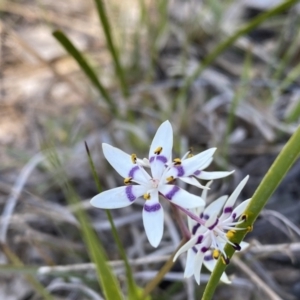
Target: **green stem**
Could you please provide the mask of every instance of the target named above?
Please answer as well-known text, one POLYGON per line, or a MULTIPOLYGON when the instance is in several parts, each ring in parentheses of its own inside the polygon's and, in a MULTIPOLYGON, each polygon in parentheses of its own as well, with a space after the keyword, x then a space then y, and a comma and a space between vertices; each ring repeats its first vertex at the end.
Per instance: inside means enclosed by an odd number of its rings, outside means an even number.
MULTIPOLYGON (((261 211, 275 190, 299 156, 300 152, 300 126, 292 136, 286 144, 272 165, 256 190, 249 204, 244 213, 246 218, 245 222, 237 226, 239 228, 252 228, 253 224, 261 211)), ((220 278, 226 267, 223 263, 221 259, 219 259, 203 294, 202 300, 208 300, 212 299, 215 290, 220 278)), ((240 243, 248 232, 248 230, 238 230, 231 242, 240 243)), ((228 243, 225 247, 225 251, 229 257, 232 257, 235 251, 228 243)))
MULTIPOLYGON (((135 281, 134 280, 132 272, 126 253, 122 244, 116 228, 111 214, 109 210, 105 210, 106 212, 107 218, 109 221, 114 239, 116 243, 119 250, 121 256, 125 264, 126 273, 128 282, 129 298, 132 299, 140 299, 135 281)), ((97 174, 96 169, 89 150, 87 143, 85 141, 85 145, 88 157, 89 162, 94 180, 97 186, 99 193, 102 192, 102 188, 97 174)))

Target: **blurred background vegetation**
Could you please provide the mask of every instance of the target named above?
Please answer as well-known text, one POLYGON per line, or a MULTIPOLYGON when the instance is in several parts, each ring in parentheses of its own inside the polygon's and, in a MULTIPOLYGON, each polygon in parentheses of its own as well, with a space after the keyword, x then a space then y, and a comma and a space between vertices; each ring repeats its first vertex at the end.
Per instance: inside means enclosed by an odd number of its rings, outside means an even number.
MULTIPOLYGON (((298 1, 256 0, 197 1, 171 0, 125 0, 97 1, 70 0, 60 1, 41 0, 7 1, 1 0, 0 5, 1 72, 0 77, 0 200, 2 212, 0 234, 1 249, 0 256, 0 300, 47 299, 50 294, 56 299, 101 299, 103 292, 99 287, 95 269, 88 254, 91 250, 82 227, 80 211, 87 212, 92 226, 105 249, 112 267, 123 289, 127 277, 105 213, 90 206, 89 199, 98 192, 91 170, 84 143, 88 145, 102 189, 108 189, 122 184, 122 178, 104 161, 100 143, 105 142, 142 157, 147 156, 149 144, 157 128, 164 120, 169 119, 174 129, 176 156, 182 156, 191 146, 196 153, 210 147, 218 147, 211 170, 235 170, 234 176, 214 183, 210 192, 210 200, 222 194, 229 194, 243 177, 249 173, 250 179, 242 195, 243 200, 251 196, 277 155, 300 123, 300 5, 298 1), (268 15, 279 3, 290 3, 272 14, 268 15), (264 19, 255 24, 263 13, 264 19)), ((252 246, 230 265, 227 271, 233 282, 231 286, 222 285, 218 287, 215 299, 300 299, 300 163, 296 163, 268 204, 247 240, 252 246)), ((132 267, 137 284, 142 287, 151 280, 180 243, 181 235, 170 208, 165 208, 165 233, 161 245, 153 250, 147 241, 142 225, 141 206, 135 205, 111 212, 132 267)), ((152 294, 152 299, 199 299, 208 276, 204 270, 200 288, 195 284, 194 279, 183 279, 184 255, 152 294)), ((191 192, 200 194, 198 190, 190 188, 191 192)))

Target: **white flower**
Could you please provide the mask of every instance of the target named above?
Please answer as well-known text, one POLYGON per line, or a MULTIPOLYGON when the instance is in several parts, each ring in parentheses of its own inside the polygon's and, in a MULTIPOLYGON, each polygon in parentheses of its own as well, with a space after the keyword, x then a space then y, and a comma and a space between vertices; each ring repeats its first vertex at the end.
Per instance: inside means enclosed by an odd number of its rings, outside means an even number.
MULTIPOLYGON (((120 187, 105 191, 97 195, 91 199, 91 204, 96 207, 106 209, 120 208, 130 205, 138 198, 142 196, 146 199, 143 210, 143 222, 146 233, 150 243, 153 247, 157 247, 161 240, 163 233, 163 210, 159 200, 159 195, 161 195, 172 203, 184 208, 191 208, 204 206, 205 202, 201 197, 191 194, 177 186, 170 184, 177 176, 169 177, 169 170, 174 166, 169 164, 172 155, 173 139, 173 133, 171 125, 169 121, 165 121, 158 129, 151 144, 150 148, 148 161, 151 169, 151 177, 144 169, 145 162, 138 159, 135 154, 129 155, 119 149, 104 143, 102 146, 105 157, 112 166, 124 179, 125 186, 120 187), (135 183, 138 185, 131 185, 135 183)), ((183 171, 187 176, 191 175, 197 170, 204 160, 211 156, 216 149, 211 148, 189 159, 182 162, 181 167, 183 171)))
MULTIPOLYGON (((228 243, 232 245, 237 250, 244 250, 249 244, 245 242, 238 244, 230 242, 229 238, 233 236, 236 230, 238 230, 235 226, 245 221, 244 220, 238 221, 239 218, 243 213, 250 200, 251 199, 244 201, 234 209, 233 208, 236 200, 247 181, 249 177, 248 175, 237 187, 230 197, 226 196, 223 196, 214 201, 203 210, 202 207, 191 210, 199 219, 198 222, 188 217, 188 221, 189 229, 191 233, 191 237, 189 241, 179 249, 174 258, 174 262, 179 255, 186 251, 187 251, 187 259, 184 277, 189 277, 193 275, 198 284, 200 284, 200 272, 203 263, 206 266, 208 270, 212 272, 216 264, 216 260, 221 255, 226 264, 230 262, 224 250, 224 246, 228 243), (220 216, 219 215, 223 206, 223 210, 220 216)), ((221 280, 226 283, 231 283, 225 273, 222 274, 221 280)), ((202 197, 204 199, 206 198, 207 190, 203 190, 202 197)))

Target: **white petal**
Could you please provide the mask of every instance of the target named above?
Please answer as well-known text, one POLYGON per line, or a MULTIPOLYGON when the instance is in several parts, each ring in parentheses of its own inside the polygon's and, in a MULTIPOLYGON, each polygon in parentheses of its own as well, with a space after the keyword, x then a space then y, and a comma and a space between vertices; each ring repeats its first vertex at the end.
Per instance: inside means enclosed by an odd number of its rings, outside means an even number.
POLYGON ((248 243, 243 241, 239 244, 241 248, 240 252, 241 251, 243 251, 249 247, 251 245, 248 243))
POLYGON ((165 121, 165 122, 161 124, 156 133, 151 144, 149 152, 149 160, 153 177, 159 179, 164 169, 164 165, 171 159, 173 143, 173 132, 172 127, 169 121, 165 121), (163 148, 159 154, 154 154, 158 147, 163 148), (156 163, 153 163, 154 157, 156 157, 156 163))
POLYGON ((210 189, 206 186, 203 186, 198 180, 193 177, 180 177, 179 179, 187 183, 195 186, 202 189, 207 189, 205 190, 210 189))
POLYGON ((177 251, 173 259, 173 261, 174 263, 179 256, 180 255, 186 251, 187 251, 193 247, 197 242, 198 241, 198 237, 196 236, 194 236, 177 251))
POLYGON ((209 189, 211 184, 212 184, 213 181, 209 181, 206 185, 206 189, 203 190, 201 196, 204 200, 205 202, 206 200, 208 190, 209 189))
POLYGON ((144 168, 140 167, 132 162, 131 156, 119 149, 110 145, 103 143, 102 146, 104 155, 107 160, 116 171, 124 178, 131 177, 137 182, 142 183, 147 183, 152 178, 142 169, 144 168))
POLYGON ((223 171, 211 172, 201 171, 199 175, 195 176, 200 179, 207 180, 213 180, 223 178, 228 176, 235 172, 234 171, 228 172, 223 171))
MULTIPOLYGON (((213 272, 213 271, 216 265, 217 261, 218 260, 216 260, 212 258, 211 260, 204 260, 204 263, 203 263, 207 269, 211 272, 213 272)), ((227 276, 225 272, 224 272, 221 277, 220 280, 225 283, 228 284, 232 283, 231 282, 227 276)))
POLYGON ((164 216, 163 209, 161 205, 158 201, 158 194, 155 198, 153 193, 151 193, 151 200, 147 200, 144 206, 143 211, 143 222, 146 234, 150 243, 153 247, 157 247, 159 244, 161 240, 163 235, 164 221, 164 216))
POLYGON ((201 269, 204 257, 205 252, 204 254, 201 250, 199 250, 196 255, 194 265, 194 276, 196 281, 200 286, 200 277, 201 269))
POLYGON ((243 214, 246 208, 251 200, 252 199, 249 199, 244 201, 235 208, 232 213, 231 216, 234 216, 234 219, 240 218, 238 217, 243 214))
POLYGON ((144 186, 136 185, 125 186, 119 187, 105 191, 93 197, 90 202, 92 206, 104 209, 112 209, 124 207, 131 205, 134 201, 136 199, 144 194, 146 190, 144 186))
POLYGON ((249 178, 249 176, 246 176, 240 183, 236 188, 229 198, 224 206, 223 213, 221 217, 222 220, 226 219, 229 215, 230 216, 233 210, 233 207, 239 195, 247 182, 249 178))
POLYGON ((213 157, 209 157, 207 160, 203 161, 204 162, 200 165, 198 170, 203 170, 207 168, 212 162, 213 161, 213 157))
POLYGON ((220 197, 207 206, 204 211, 204 215, 208 215, 209 216, 215 213, 215 214, 219 214, 226 201, 228 197, 229 196, 225 195, 220 197))
POLYGON ((207 159, 211 158, 216 150, 216 148, 211 148, 196 155, 190 158, 188 158, 182 161, 180 165, 176 165, 171 168, 167 173, 166 177, 173 176, 174 178, 183 177, 194 175, 194 171, 195 173, 203 163, 205 161, 207 161, 207 159))
POLYGON ((171 203, 173 203, 184 208, 194 208, 204 206, 205 204, 204 200, 200 197, 192 194, 174 185, 163 185, 158 187, 159 192, 167 199, 171 201, 171 203))
POLYGON ((187 256, 185 269, 184 274, 184 278, 188 278, 192 276, 194 273, 194 266, 196 255, 195 251, 193 249, 189 249, 187 252, 187 256))

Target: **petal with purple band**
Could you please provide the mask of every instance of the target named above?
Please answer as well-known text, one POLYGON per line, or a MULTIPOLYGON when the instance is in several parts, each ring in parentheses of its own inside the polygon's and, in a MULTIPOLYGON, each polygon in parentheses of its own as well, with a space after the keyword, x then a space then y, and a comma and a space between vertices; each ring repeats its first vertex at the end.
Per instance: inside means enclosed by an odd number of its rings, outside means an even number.
POLYGON ((146 178, 144 173, 137 169, 137 165, 133 163, 130 155, 119 149, 110 145, 103 143, 102 146, 104 155, 107 160, 110 164, 123 178, 132 177, 136 182, 141 183, 145 183, 151 178, 146 178), (134 174, 134 176, 129 176, 129 172, 134 174))
POLYGON ((166 157, 168 162, 170 158, 172 153, 173 141, 173 132, 172 127, 169 121, 166 121, 161 124, 156 133, 152 141, 149 152, 149 160, 154 154, 154 153, 158 147, 162 147, 162 150, 160 154, 166 157))
POLYGON ((222 220, 226 219, 231 215, 232 211, 232 210, 229 212, 230 209, 229 209, 231 206, 231 209, 234 205, 239 195, 247 182, 249 178, 249 176, 246 176, 240 183, 236 188, 229 198, 228 199, 226 203, 224 208, 223 213, 220 218, 220 220, 222 220), (226 210, 227 208, 228 212, 225 212, 225 208, 226 210))
POLYGON ((164 221, 164 215, 163 210, 161 205, 158 201, 158 194, 156 198, 155 198, 154 194, 151 193, 151 200, 146 201, 143 211, 143 222, 146 234, 150 243, 153 247, 157 247, 159 244, 161 240, 163 235, 164 221))
POLYGON ((195 245, 196 245, 196 244, 198 237, 196 236, 194 236, 177 251, 173 259, 173 262, 175 262, 178 257, 183 253, 187 251, 195 245))
POLYGON ((161 155, 155 155, 157 156, 152 156, 149 161, 150 161, 150 164, 152 176, 153 178, 160 179, 163 173, 166 168, 166 164, 168 160, 165 156, 161 155))
POLYGON ((132 185, 128 186, 124 186, 105 191, 95 196, 91 199, 91 205, 99 208, 106 209, 111 209, 125 207, 133 203, 134 200, 141 196, 147 191, 145 187, 137 185, 132 185))
POLYGON ((171 201, 172 203, 182 207, 185 208, 193 208, 200 207, 205 205, 205 203, 201 197, 192 194, 174 185, 163 185, 158 187, 159 192, 167 199, 171 201))
POLYGON ((200 168, 204 161, 206 162, 207 160, 211 158, 216 150, 216 148, 213 148, 206 150, 190 158, 188 158, 182 161, 181 165, 183 168, 185 173, 184 176, 188 176, 192 175, 198 170, 200 170, 200 168))

